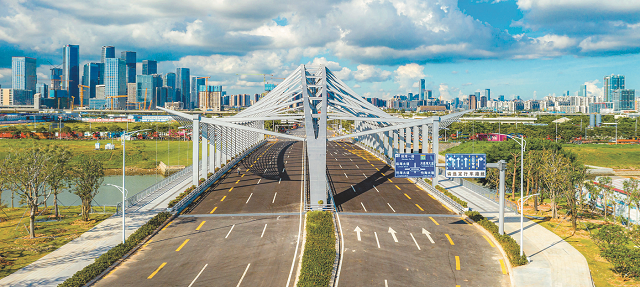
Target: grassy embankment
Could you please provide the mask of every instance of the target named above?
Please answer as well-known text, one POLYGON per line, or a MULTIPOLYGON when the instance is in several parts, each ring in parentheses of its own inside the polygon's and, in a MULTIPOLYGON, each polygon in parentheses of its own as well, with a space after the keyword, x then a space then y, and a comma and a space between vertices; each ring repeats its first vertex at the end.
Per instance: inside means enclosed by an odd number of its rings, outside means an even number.
MULTIPOLYGON (((192 158, 192 143, 189 141, 165 141, 145 140, 135 140, 126 142, 126 161, 127 171, 129 168, 146 169, 154 169, 156 166, 156 150, 157 152, 157 163, 163 162, 172 165, 190 165, 192 158)), ((117 169, 121 170, 122 164, 122 147, 119 141, 114 139, 115 150, 104 150, 104 145, 113 141, 109 140, 99 140, 103 148, 99 151, 94 150, 95 140, 44 140, 22 139, 2 139, 0 142, 0 159, 5 157, 12 148, 17 149, 29 147, 35 144, 45 145, 48 144, 65 146, 73 153, 73 157, 71 161, 72 166, 88 156, 98 156, 103 162, 105 169, 117 169)))
POLYGON ((111 216, 115 209, 114 207, 107 207, 105 215, 96 213, 90 216, 91 221, 85 222, 80 220, 80 206, 73 206, 68 208, 61 208, 60 211, 62 218, 58 221, 54 220, 48 221, 48 217, 52 214, 51 207, 41 216, 35 217, 42 222, 36 222, 36 228, 35 230, 37 238, 33 239, 28 239, 28 234, 27 227, 30 221, 24 211, 28 212, 28 208, 6 208, 0 211, 0 278, 5 277, 25 266, 41 258, 79 236, 93 227, 103 220, 111 216))

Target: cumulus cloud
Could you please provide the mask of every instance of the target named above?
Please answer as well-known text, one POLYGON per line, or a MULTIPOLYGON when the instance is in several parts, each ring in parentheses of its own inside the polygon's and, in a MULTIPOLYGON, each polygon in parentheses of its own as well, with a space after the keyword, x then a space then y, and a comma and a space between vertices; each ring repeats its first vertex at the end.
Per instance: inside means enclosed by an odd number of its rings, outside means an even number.
POLYGON ((448 100, 452 98, 449 92, 449 87, 447 84, 443 83, 442 82, 439 86, 439 94, 440 94, 439 98, 443 100, 448 100))
POLYGON ((399 90, 405 90, 410 91, 410 88, 413 87, 413 84, 426 76, 423 71, 424 71, 424 66, 419 65, 414 63, 403 65, 397 68, 395 72, 394 82, 399 83, 399 90))
POLYGON ((371 65, 366 65, 362 64, 357 66, 357 70, 354 73, 354 79, 361 82, 381 82, 389 80, 391 77, 392 72, 381 69, 371 65))
POLYGON ((587 95, 589 96, 593 96, 597 98, 599 98, 603 97, 604 93, 604 87, 600 87, 597 85, 601 82, 597 79, 594 80, 585 82, 584 85, 586 85, 587 91, 587 95))

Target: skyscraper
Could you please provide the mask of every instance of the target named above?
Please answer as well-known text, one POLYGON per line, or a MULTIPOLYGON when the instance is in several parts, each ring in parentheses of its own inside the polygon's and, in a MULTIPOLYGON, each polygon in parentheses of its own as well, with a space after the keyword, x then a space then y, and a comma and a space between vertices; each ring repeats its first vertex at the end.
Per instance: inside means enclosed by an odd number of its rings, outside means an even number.
POLYGON ((587 95, 587 86, 585 85, 581 85, 580 87, 578 96, 582 97, 586 97, 587 95))
POLYGON ((152 75, 137 75, 137 79, 136 83, 137 87, 137 102, 142 104, 142 109, 154 109, 156 105, 157 101, 156 94, 156 88, 161 87, 162 85, 162 77, 157 74, 152 75))
POLYGON ((175 89, 176 85, 176 74, 171 72, 167 73, 166 74, 163 81, 163 85, 169 87, 171 87, 175 89))
POLYGON ((624 75, 613 75, 612 73, 612 75, 604 77, 604 100, 607 102, 612 102, 613 100, 612 94, 613 90, 620 89, 625 89, 625 79, 624 75))
POLYGON ((177 68, 176 73, 176 82, 175 86, 176 94, 176 100, 183 103, 185 109, 190 109, 190 101, 191 97, 190 92, 190 68, 177 68))
POLYGON ((78 85, 80 84, 79 79, 79 45, 65 45, 63 48, 63 72, 61 84, 62 89, 67 91, 69 97, 73 97, 74 101, 74 105, 78 105, 80 102, 78 85))
POLYGON ((51 81, 50 90, 60 90, 61 88, 62 69, 60 68, 51 68, 51 81))
POLYGON ((12 98, 13 96, 12 105, 33 105, 33 96, 35 93, 37 80, 36 69, 36 59, 27 57, 12 57, 12 98))
POLYGON ((614 111, 635 110, 635 89, 616 89, 612 91, 610 95, 613 103, 614 111))
POLYGON ((485 96, 487 97, 487 101, 490 101, 491 100, 490 93, 490 89, 485 89, 485 96))
POLYGON ((157 74, 157 61, 149 60, 143 60, 142 65, 142 75, 150 75, 157 74))
POLYGON ((420 95, 419 100, 425 100, 425 93, 424 95, 425 89, 425 79, 420 79, 420 95))
POLYGON ((108 58, 115 58, 115 47, 111 46, 102 46, 102 50, 101 63, 105 63, 105 60, 108 58))
POLYGON ((427 99, 431 99, 433 98, 432 91, 433 90, 426 90, 426 95, 427 99))
POLYGON ((122 51, 121 54, 121 59, 125 60, 126 68, 126 73, 127 83, 135 83, 136 81, 136 52, 128 51, 122 51))
POLYGON ((469 109, 475 110, 476 108, 477 110, 477 99, 476 95, 469 95, 469 109))
POLYGON ((88 105, 88 99, 96 97, 96 91, 95 87, 99 84, 99 82, 102 77, 101 73, 102 67, 101 63, 86 63, 83 68, 82 85, 90 87, 88 88, 84 88, 83 95, 83 100, 86 102, 82 105, 88 105))
POLYGON ((194 108, 199 107, 199 103, 198 91, 201 89, 198 87, 206 85, 205 84, 205 78, 199 78, 194 76, 193 78, 192 76, 191 89, 191 97, 190 101, 191 105, 191 108, 196 109, 194 108))
POLYGON ((112 108, 120 109, 124 109, 126 98, 114 98, 117 96, 126 94, 126 64, 124 60, 117 58, 106 58, 104 67, 105 71, 104 80, 105 85, 104 90, 105 98, 107 99, 108 107, 111 107, 111 97, 113 97, 114 107, 112 108))

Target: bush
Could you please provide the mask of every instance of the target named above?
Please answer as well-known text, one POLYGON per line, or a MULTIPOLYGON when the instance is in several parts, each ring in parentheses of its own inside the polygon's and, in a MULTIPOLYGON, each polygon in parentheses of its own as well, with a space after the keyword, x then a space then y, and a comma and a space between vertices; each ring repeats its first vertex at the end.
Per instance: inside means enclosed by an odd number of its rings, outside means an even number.
POLYGON ((596 232, 591 233, 590 235, 595 244, 602 250, 608 249, 612 246, 621 245, 625 245, 629 242, 629 238, 626 236, 624 228, 621 226, 613 224, 605 224, 596 232))
POLYGON ((437 184, 436 189, 444 194, 459 204, 465 208, 469 207, 468 206, 467 202, 464 201, 460 199, 451 193, 446 189, 439 185, 438 186, 437 184))
POLYGON ((168 207, 170 208, 174 206, 179 202, 186 196, 192 192, 196 187, 197 186, 193 185, 192 186, 188 188, 183 192, 179 194, 176 198, 172 200, 168 203, 168 207))
POLYGON ((306 232, 306 239, 305 248, 302 260, 302 266, 297 286, 328 286, 330 281, 331 275, 336 254, 334 227, 331 213, 324 211, 312 211, 307 213, 306 232))
POLYGON ((141 242, 145 238, 151 234, 169 218, 171 214, 167 212, 161 212, 154 217, 142 226, 131 235, 129 237, 125 243, 121 243, 111 249, 96 259, 95 262, 85 267, 66 280, 58 286, 67 287, 83 286, 87 283, 92 280, 103 272, 115 262, 121 258, 141 242))
POLYGON ((518 243, 510 236, 506 234, 502 235, 499 234, 499 227, 494 223, 484 218, 485 217, 476 211, 468 211, 464 213, 474 221, 490 232, 496 239, 500 244, 507 255, 511 264, 514 266, 519 266, 524 265, 528 262, 524 253, 522 256, 519 255, 520 247, 518 243))
POLYGON ((629 247, 630 240, 635 243, 638 241, 637 235, 637 227, 635 230, 625 231, 623 227, 615 224, 606 224, 601 226, 597 232, 591 232, 590 237, 601 250, 600 255, 608 261, 614 266, 613 271, 621 275, 626 278, 636 277, 640 277, 640 249, 629 247))

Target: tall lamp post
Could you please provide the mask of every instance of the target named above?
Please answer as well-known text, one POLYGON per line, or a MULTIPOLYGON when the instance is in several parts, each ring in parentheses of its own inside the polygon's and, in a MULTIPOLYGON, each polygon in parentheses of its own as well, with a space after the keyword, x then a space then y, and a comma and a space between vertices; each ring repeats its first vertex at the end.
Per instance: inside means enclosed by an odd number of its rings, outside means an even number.
POLYGON ((519 137, 514 137, 509 135, 505 135, 508 137, 512 139, 521 146, 521 168, 520 185, 521 189, 520 208, 520 224, 521 222, 520 231, 520 256, 524 255, 523 254, 523 201, 524 203, 523 196, 524 192, 523 187, 523 166, 524 168, 523 161, 524 151, 526 147, 526 141, 525 141, 523 136, 519 137))
MULTIPOLYGON (((125 232, 125 198, 126 200, 125 191, 126 191, 125 186, 125 152, 126 142, 125 137, 134 134, 144 131, 151 130, 149 129, 145 129, 143 130, 139 130, 131 132, 127 132, 122 134, 122 145, 123 149, 122 164, 122 185, 121 189, 122 195, 122 222, 123 226, 122 241, 124 245, 126 237, 125 232)), ((113 185, 112 186, 116 187, 120 189, 120 187, 113 185)))

